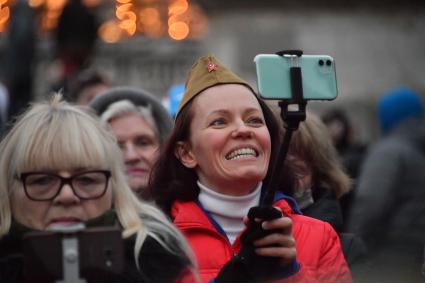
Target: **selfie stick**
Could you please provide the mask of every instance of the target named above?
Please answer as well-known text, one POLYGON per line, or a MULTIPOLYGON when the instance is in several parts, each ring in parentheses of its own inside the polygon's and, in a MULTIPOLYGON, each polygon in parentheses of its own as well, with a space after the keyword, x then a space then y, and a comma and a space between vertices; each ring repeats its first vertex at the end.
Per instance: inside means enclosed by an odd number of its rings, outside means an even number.
POLYGON ((61 225, 51 227, 51 231, 62 233, 63 235, 62 243, 63 265, 63 280, 56 281, 56 283, 87 283, 84 279, 79 278, 79 253, 78 240, 76 234, 80 231, 85 230, 85 225, 81 223, 70 225, 65 226, 61 225))
POLYGON ((291 62, 290 75, 292 98, 288 100, 281 100, 278 104, 281 109, 280 115, 283 121, 285 130, 286 129, 283 141, 279 150, 278 158, 273 168, 264 199, 262 201, 262 206, 270 206, 273 204, 276 187, 279 183, 280 170, 282 170, 286 157, 293 132, 297 130, 300 122, 306 120, 306 110, 307 100, 303 99, 302 77, 301 68, 299 65, 299 59, 303 53, 301 50, 288 50, 275 53, 281 56, 289 57, 291 62))

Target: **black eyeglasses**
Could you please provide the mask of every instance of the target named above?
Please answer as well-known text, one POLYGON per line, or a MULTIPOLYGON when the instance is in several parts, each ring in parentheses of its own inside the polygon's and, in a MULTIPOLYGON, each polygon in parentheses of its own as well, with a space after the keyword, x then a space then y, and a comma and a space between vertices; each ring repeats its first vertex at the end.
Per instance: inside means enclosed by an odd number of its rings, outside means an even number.
POLYGON ((101 170, 95 170, 91 171, 87 171, 76 174, 70 177, 63 177, 53 173, 33 172, 28 172, 20 174, 20 180, 22 181, 25 193, 28 198, 35 201, 44 201, 53 200, 58 195, 65 184, 69 184, 76 196, 83 200, 95 199, 103 196, 107 189, 109 179, 111 175, 111 171, 101 170))

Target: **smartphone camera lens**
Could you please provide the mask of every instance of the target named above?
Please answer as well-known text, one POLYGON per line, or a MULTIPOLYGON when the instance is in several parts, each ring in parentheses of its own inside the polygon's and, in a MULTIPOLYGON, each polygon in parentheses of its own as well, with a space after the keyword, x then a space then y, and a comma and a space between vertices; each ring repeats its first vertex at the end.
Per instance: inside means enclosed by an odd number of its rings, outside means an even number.
POLYGON ((319 66, 323 66, 324 65, 324 61, 323 60, 319 60, 318 62, 319 66))
POLYGON ((327 66, 331 66, 332 64, 331 60, 327 60, 326 63, 327 66))

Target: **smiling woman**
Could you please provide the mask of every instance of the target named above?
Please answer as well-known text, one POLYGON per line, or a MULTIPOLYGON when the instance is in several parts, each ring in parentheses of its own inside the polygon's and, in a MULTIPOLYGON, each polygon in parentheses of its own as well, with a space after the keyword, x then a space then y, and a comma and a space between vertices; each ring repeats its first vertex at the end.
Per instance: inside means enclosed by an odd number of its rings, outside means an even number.
POLYGON ((244 195, 249 194, 259 181, 265 178, 267 172, 271 149, 270 135, 265 124, 263 113, 257 100, 246 87, 236 84, 214 86, 205 90, 203 94, 193 100, 194 117, 190 130, 192 134, 189 141, 179 142, 177 149, 177 153, 182 163, 187 167, 195 170, 200 182, 206 186, 219 192, 231 195, 244 195), (234 184, 235 177, 239 179, 238 186, 234 184), (229 92, 233 93, 232 97, 227 96, 229 92))
MULTIPOLYGON (((76 223, 82 223, 86 226, 112 226, 121 228, 125 247, 124 272, 120 274, 109 274, 110 282, 180 282, 184 280, 195 281, 190 253, 182 236, 158 209, 139 200, 127 184, 121 160, 121 153, 112 134, 104 128, 94 115, 77 106, 73 106, 61 101, 61 95, 55 95, 50 103, 35 104, 18 119, 16 123, 0 144, 0 282, 24 282, 24 255, 22 249, 24 237, 28 232, 50 230, 59 226, 64 228, 76 223), (161 271, 164 262, 168 264, 167 273, 161 271)), ((101 282, 96 273, 88 278, 88 282, 101 282)))
MULTIPOLYGON (((261 216, 250 221, 264 220, 261 224, 247 221, 246 216, 250 208, 259 205, 264 192, 279 144, 279 128, 272 112, 247 83, 225 67, 211 55, 199 59, 193 66, 186 81, 185 92, 177 112, 173 131, 160 156, 150 184, 151 192, 157 202, 170 216, 186 237, 196 256, 202 282, 272 282, 287 282, 351 282, 351 276, 343 256, 336 233, 327 223, 300 215, 299 210, 294 201, 282 193, 291 192, 288 179, 284 179, 287 185, 279 188, 272 211, 277 217, 271 220, 261 216), (254 233, 257 226, 261 233, 254 233)), ((291 172, 282 172, 286 176, 291 172)))

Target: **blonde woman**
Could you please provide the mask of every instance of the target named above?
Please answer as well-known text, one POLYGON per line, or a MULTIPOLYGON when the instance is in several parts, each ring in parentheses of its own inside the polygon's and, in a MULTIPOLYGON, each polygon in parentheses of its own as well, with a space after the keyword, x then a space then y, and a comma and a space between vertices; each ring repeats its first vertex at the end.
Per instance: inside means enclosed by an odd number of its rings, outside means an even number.
MULTIPOLYGON (((23 257, 20 249, 23 235, 30 231, 47 230, 54 225, 65 225, 82 222, 89 226, 95 222, 100 226, 110 226, 115 225, 121 227, 125 245, 125 272, 112 278, 107 282, 187 282, 196 281, 187 246, 183 238, 160 211, 154 207, 139 201, 127 184, 121 160, 121 153, 112 134, 101 126, 100 122, 94 116, 80 108, 63 102, 60 95, 55 95, 50 103, 33 104, 17 121, 0 145, 0 282, 23 282, 23 257)), ((96 282, 95 278, 87 282, 96 282)))
POLYGON ((325 126, 313 113, 308 113, 306 121, 300 124, 299 129, 293 134, 288 153, 288 166, 292 167, 296 181, 294 196, 303 214, 330 223, 337 232, 341 232, 343 225, 343 218, 339 201, 337 201, 350 190, 351 180, 345 172, 337 153, 325 126))

